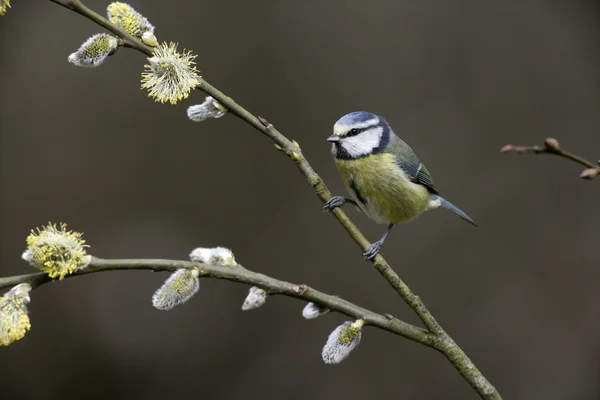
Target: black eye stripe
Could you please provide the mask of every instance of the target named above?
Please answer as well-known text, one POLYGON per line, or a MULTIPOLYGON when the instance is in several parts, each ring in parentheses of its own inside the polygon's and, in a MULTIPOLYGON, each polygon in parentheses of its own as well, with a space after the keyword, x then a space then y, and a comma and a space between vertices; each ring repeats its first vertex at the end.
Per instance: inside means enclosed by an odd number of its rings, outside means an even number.
POLYGON ((356 128, 352 128, 346 135, 346 137, 350 137, 355 136, 365 131, 368 128, 362 128, 360 129, 356 128))
POLYGON ((355 136, 368 130, 370 130, 376 128, 380 126, 379 124, 374 124, 376 125, 373 125, 361 128, 353 128, 348 131, 345 136, 346 137, 350 137, 355 136))

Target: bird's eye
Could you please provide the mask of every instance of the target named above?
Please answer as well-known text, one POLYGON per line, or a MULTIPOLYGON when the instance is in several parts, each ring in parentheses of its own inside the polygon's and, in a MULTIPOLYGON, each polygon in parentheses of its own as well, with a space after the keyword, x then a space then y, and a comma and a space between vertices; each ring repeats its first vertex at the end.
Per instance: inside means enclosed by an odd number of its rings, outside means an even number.
POLYGON ((351 129, 348 133, 348 136, 352 136, 356 135, 360 133, 360 130, 356 128, 351 129))

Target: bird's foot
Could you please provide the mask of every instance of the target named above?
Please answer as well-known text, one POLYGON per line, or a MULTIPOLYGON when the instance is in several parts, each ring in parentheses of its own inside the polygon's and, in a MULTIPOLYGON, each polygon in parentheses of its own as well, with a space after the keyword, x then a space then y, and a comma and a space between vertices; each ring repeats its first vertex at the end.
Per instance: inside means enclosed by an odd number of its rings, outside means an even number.
POLYGON ((382 246, 383 242, 382 241, 378 241, 374 243, 369 247, 369 249, 362 255, 365 257, 365 261, 371 261, 379 252, 382 246))
POLYGON ((343 206, 346 202, 347 200, 345 197, 341 196, 334 196, 328 200, 323 207, 323 212, 327 212, 332 210, 335 208, 343 206))

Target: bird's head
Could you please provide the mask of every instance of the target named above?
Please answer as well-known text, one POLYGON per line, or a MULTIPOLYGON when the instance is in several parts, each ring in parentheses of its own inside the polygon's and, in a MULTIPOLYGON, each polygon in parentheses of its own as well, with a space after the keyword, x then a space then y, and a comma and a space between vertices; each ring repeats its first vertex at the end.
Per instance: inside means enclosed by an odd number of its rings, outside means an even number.
POLYGON ((332 153, 334 157, 342 159, 354 159, 363 157, 381 152, 388 146, 390 138, 391 130, 384 118, 369 112, 360 111, 347 114, 338 120, 334 125, 334 132, 327 140, 333 143, 332 149, 332 153))

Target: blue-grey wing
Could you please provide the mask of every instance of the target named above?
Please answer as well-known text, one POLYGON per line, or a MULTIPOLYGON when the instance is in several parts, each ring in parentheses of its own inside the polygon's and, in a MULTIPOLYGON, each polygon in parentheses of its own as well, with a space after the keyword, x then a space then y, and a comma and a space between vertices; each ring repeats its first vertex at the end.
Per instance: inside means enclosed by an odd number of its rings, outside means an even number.
POLYGON ((426 187, 429 192, 433 194, 440 194, 436 187, 431 176, 426 168, 424 164, 417 160, 416 162, 408 163, 404 163, 397 160, 397 163, 404 171, 409 177, 413 183, 420 184, 426 187))
POLYGON ((429 173, 425 166, 419 159, 411 148, 406 143, 396 136, 394 135, 391 140, 391 142, 386 151, 395 155, 397 165, 404 170, 413 183, 420 184, 426 187, 429 192, 433 194, 439 194, 429 173))

